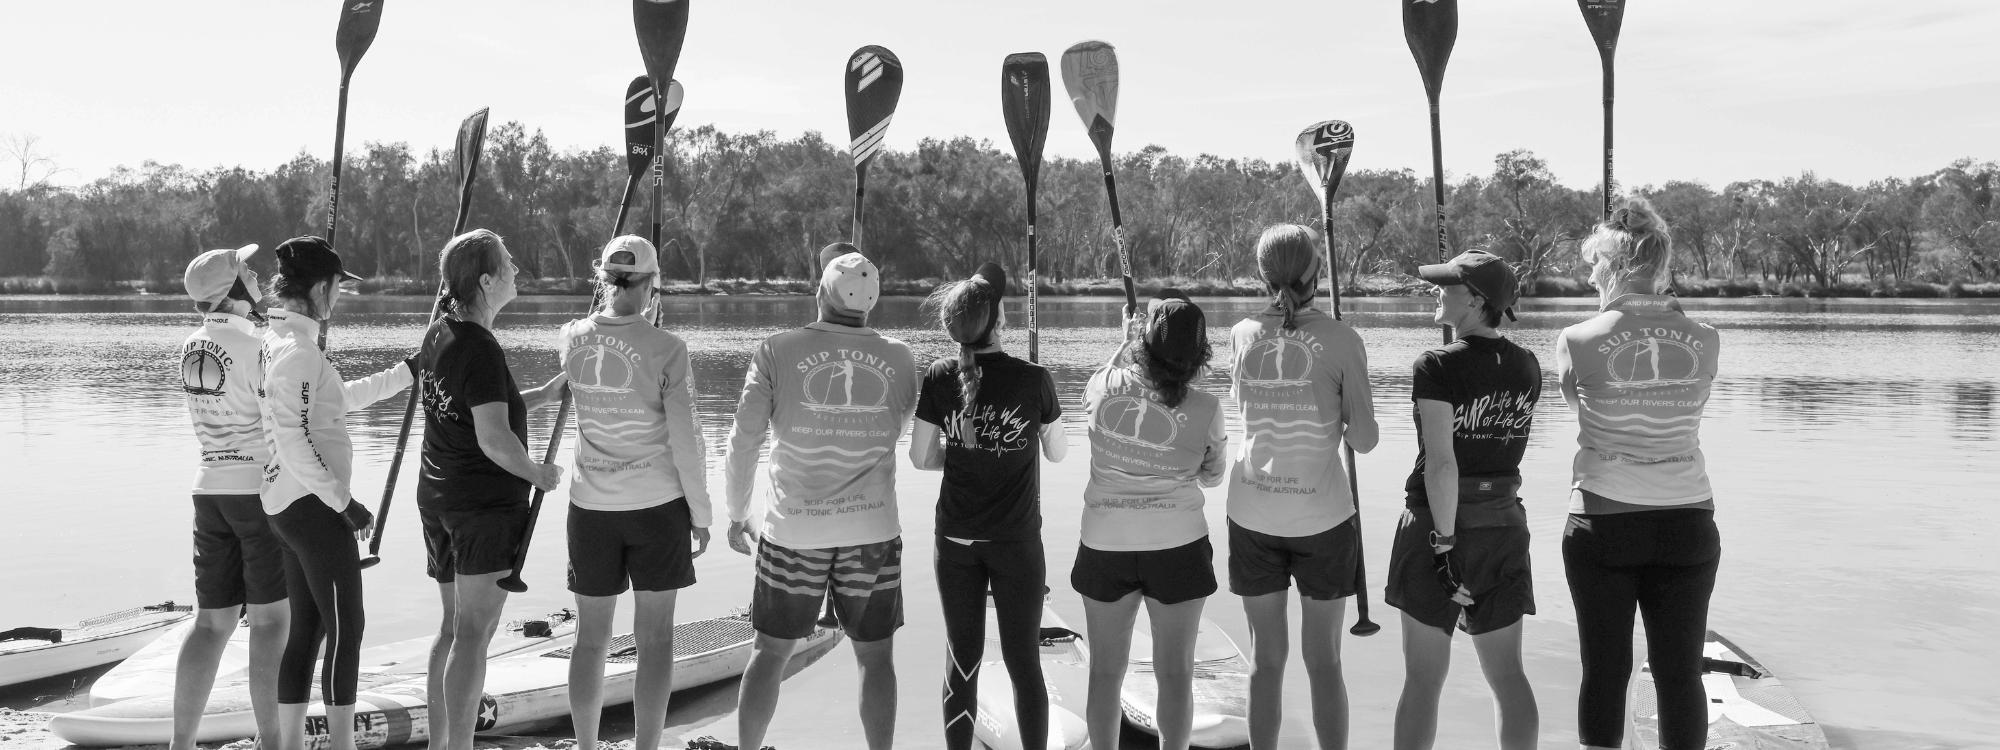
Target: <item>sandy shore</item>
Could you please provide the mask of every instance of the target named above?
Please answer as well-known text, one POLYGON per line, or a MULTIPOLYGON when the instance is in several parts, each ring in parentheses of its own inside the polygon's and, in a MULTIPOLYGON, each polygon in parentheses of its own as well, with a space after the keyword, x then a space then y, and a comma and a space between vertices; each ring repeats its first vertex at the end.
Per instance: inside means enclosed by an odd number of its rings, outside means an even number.
MULTIPOLYGON (((64 748, 79 748, 57 738, 46 729, 46 724, 53 714, 0 708, 0 750, 60 750, 64 748)), ((477 738, 475 750, 572 750, 574 740, 550 740, 546 738, 490 736, 477 738)), ((254 750, 255 744, 250 740, 239 740, 231 743, 206 743, 199 746, 205 750, 254 750)), ((163 750, 167 745, 154 744, 128 746, 128 750, 163 750)), ((632 750, 633 744, 630 739, 620 742, 610 743, 612 750, 632 750)))

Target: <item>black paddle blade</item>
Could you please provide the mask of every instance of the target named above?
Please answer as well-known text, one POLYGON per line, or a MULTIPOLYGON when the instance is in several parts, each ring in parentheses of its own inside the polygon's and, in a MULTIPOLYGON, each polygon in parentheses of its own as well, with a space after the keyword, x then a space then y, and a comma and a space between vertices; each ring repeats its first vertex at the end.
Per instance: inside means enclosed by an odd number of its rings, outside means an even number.
POLYGON ((1327 120, 1313 125, 1302 131, 1295 141, 1295 155, 1302 174, 1323 205, 1329 205, 1346 170, 1354 142, 1354 131, 1347 122, 1336 120, 1327 120))
POLYGON ((1002 68, 1002 106, 1006 127, 1024 178, 1031 195, 1037 184, 1050 117, 1051 99, 1049 72, 1046 58, 1041 53, 1016 53, 1005 58, 1002 68))
POLYGON ((656 127, 658 120, 657 103, 653 95, 650 76, 641 76, 633 79, 628 86, 624 107, 628 173, 632 175, 643 174, 652 161, 656 127))
POLYGON ((1066 90, 1093 143, 1103 157, 1108 158, 1115 124, 1115 114, 1120 72, 1114 48, 1108 42, 1089 40, 1071 46, 1061 57, 1061 71, 1066 90))
POLYGON ((457 172, 462 192, 467 191, 475 178, 479 161, 482 153, 489 111, 487 108, 483 108, 464 119, 458 132, 455 155, 457 172))
POLYGON ((1456 38, 1458 23, 1457 0, 1404 0, 1403 18, 1406 40, 1418 66, 1427 94, 1431 101, 1436 101, 1440 94, 1444 74, 1456 38))
POLYGON ((682 51, 687 26, 690 0, 633 0, 633 15, 639 46, 647 73, 656 89, 662 89, 673 80, 677 63, 682 51))
POLYGON ((336 35, 336 49, 341 65, 343 79, 351 74, 371 45, 379 29, 383 0, 344 0, 336 35))
POLYGON ((1622 24, 1622 19, 1625 8, 1625 0, 1577 0, 1581 10, 1602 58, 1608 60, 1614 55, 1622 24))
POLYGON ((869 45, 854 51, 847 64, 844 77, 847 121, 850 135, 850 153, 858 170, 879 152, 884 136, 897 107, 904 80, 903 67, 896 55, 884 47, 869 45))

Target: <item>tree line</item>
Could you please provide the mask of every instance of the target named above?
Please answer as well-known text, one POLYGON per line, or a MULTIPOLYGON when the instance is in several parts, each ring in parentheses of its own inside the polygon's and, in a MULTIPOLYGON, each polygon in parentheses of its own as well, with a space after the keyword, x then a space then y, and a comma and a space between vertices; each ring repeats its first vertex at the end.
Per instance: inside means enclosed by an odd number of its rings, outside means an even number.
MULTIPOLYGON (((1630 191, 1651 198, 1675 231, 1679 278, 1746 279, 1811 286, 2000 281, 2000 164, 1965 159, 1926 175, 1849 185, 1812 174, 1714 186, 1686 179, 1630 191)), ((328 163, 304 153, 267 171, 236 167, 197 170, 147 161, 74 188, 24 184, 0 191, 0 276, 176 281, 190 258, 203 250, 324 233, 328 163)), ((849 235, 852 176, 850 156, 816 132, 785 140, 770 132, 732 133, 707 126, 671 132, 663 186, 663 264, 671 279, 810 278, 817 248, 849 235)), ((1254 241, 1260 230, 1278 221, 1320 225, 1317 202, 1292 163, 1202 155, 1190 158, 1149 146, 1115 157, 1128 247, 1137 277, 1228 280, 1255 277, 1254 241)), ((890 277, 927 278, 965 274, 988 258, 1025 269, 1024 191, 1013 157, 990 142, 961 138, 922 140, 913 151, 884 151, 871 168, 865 249, 890 277)), ((610 147, 556 151, 540 132, 510 121, 490 133, 473 198, 471 223, 504 235, 524 273, 541 279, 586 277, 597 249, 609 236, 626 176, 623 153, 610 147)), ((1492 172, 1448 182, 1448 234, 1453 248, 1485 248, 1517 263, 1527 292, 1581 277, 1577 248, 1599 217, 1598 191, 1564 188, 1542 158, 1521 149, 1495 156, 1492 172)), ((338 245, 353 269, 365 276, 435 278, 435 254, 447 238, 458 200, 451 153, 368 143, 344 167, 338 245)), ((1361 170, 1345 177, 1330 224, 1344 286, 1358 286, 1365 277, 1398 277, 1437 259, 1429 179, 1406 170, 1361 170)), ((1119 267, 1098 163, 1056 157, 1043 165, 1037 228, 1040 266, 1046 281, 1116 277, 1119 267)), ((650 220, 650 177, 636 194, 626 232, 641 232, 650 220)))

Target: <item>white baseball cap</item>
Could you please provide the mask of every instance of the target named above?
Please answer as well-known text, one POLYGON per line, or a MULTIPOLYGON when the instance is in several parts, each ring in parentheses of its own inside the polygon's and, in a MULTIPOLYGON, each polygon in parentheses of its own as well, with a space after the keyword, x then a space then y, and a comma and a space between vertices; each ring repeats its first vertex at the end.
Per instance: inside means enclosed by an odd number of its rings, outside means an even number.
POLYGON ((256 293, 257 275, 248 266, 248 262, 261 248, 256 244, 251 244, 235 249, 218 249, 203 253, 190 262, 185 272, 184 283, 187 294, 195 302, 205 304, 220 302, 227 299, 237 281, 241 279, 254 297, 256 293))
POLYGON ((852 252, 835 258, 827 264, 819 284, 820 292, 834 307, 849 314, 860 315, 871 311, 880 297, 879 272, 875 265, 858 252, 852 252))

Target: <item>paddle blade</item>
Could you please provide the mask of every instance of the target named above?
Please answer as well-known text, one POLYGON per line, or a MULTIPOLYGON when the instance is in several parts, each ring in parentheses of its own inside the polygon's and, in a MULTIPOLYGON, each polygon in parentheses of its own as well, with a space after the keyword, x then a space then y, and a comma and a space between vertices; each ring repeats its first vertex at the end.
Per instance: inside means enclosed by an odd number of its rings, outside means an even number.
POLYGON ((1403 19, 1406 39, 1423 79, 1427 95, 1433 102, 1438 99, 1447 64, 1455 42, 1458 24, 1457 0, 1404 0, 1403 19))
POLYGON ((344 0, 336 34, 336 50, 340 61, 343 79, 351 74, 371 45, 379 29, 383 0, 344 0))
POLYGON ((647 73, 656 89, 663 88, 673 80, 677 63, 683 48, 688 20, 689 0, 633 0, 633 18, 639 46, 647 73))
POLYGON ((1061 71, 1066 90, 1093 143, 1102 155, 1109 155, 1115 122, 1115 113, 1119 82, 1119 68, 1114 47, 1096 39, 1072 45, 1061 57, 1061 71))
POLYGON ((663 106, 659 126, 664 129, 662 133, 670 131, 682 106, 684 98, 684 88, 678 80, 670 80, 667 87, 667 92, 663 106))
POLYGON ((1301 132, 1295 142, 1296 158, 1302 174, 1324 207, 1335 193, 1347 167, 1354 141, 1352 126, 1343 121, 1329 120, 1312 125, 1301 132))
POLYGON ((653 95, 650 76, 641 76, 633 79, 628 86, 625 102, 625 140, 627 147, 628 174, 641 175, 651 163, 656 129, 658 122, 658 104, 653 95))
POLYGON ((469 188, 475 178, 480 157, 482 153, 489 112, 485 107, 464 119, 458 133, 455 154, 457 174, 463 191, 469 188))
POLYGON ((845 70, 845 85, 846 111, 850 136, 850 150, 856 169, 861 169, 877 154, 899 101, 904 76, 903 65, 894 53, 880 46, 870 45, 856 50, 850 57, 845 70))
POLYGON ((1002 68, 1002 106, 1006 127, 1025 180, 1031 192, 1037 183, 1050 118, 1051 98, 1048 63, 1041 53, 1017 53, 1005 58, 1002 68))
POLYGON ((1577 0, 1580 8, 1601 56, 1607 60, 1614 54, 1622 24, 1622 19, 1625 8, 1625 0, 1577 0))

